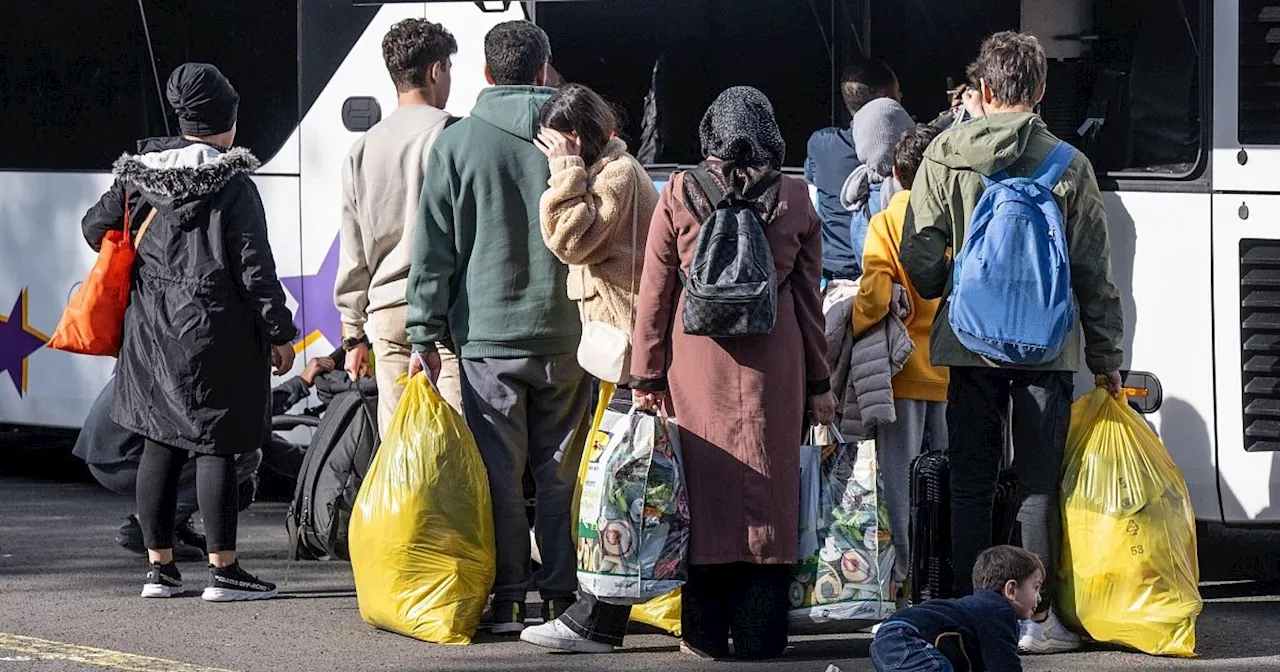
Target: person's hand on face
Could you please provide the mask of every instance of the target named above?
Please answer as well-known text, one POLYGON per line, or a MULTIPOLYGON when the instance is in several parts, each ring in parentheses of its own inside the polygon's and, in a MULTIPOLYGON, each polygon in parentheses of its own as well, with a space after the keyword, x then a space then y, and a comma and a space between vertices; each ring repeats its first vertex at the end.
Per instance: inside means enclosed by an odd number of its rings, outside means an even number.
POLYGON ((544 126, 539 129, 538 136, 534 141, 536 146, 550 159, 581 156, 581 142, 576 134, 567 134, 544 126))

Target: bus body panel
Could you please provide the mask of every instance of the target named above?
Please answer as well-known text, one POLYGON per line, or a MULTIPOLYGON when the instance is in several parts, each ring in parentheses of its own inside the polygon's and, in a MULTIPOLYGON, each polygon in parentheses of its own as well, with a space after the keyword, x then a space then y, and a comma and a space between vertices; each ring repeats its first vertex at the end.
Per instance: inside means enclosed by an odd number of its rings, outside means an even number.
POLYGON ((1246 452, 1245 447, 1245 359, 1253 359, 1253 353, 1242 352, 1242 285, 1241 240, 1277 240, 1277 226, 1280 222, 1280 195, 1252 195, 1214 194, 1212 261, 1213 265, 1216 335, 1214 353, 1216 368, 1218 414, 1216 432, 1220 442, 1218 454, 1221 498, 1224 520, 1229 523, 1280 523, 1280 460, 1276 451, 1246 452))
MULTIPOLYGON (((1280 22, 1263 23, 1254 15, 1241 16, 1241 0, 1217 0, 1214 7, 1213 110, 1213 162, 1212 183, 1214 191, 1270 193, 1280 192, 1280 151, 1275 142, 1276 133, 1256 133, 1252 140, 1241 142, 1241 107, 1276 103, 1275 88, 1241 87, 1242 71, 1241 63, 1243 31, 1268 31, 1280 28, 1280 22)), ((1254 71, 1243 73, 1243 79, 1260 86, 1255 64, 1254 71)), ((1280 47, 1272 46, 1276 54, 1280 55, 1280 47)))
MULTIPOLYGON (((1124 369, 1154 373, 1163 388, 1163 404, 1157 412, 1146 416, 1185 475, 1197 515, 1211 520, 1220 517, 1214 435, 1214 362, 1207 355, 1213 348, 1213 290, 1208 264, 1178 263, 1202 257, 1211 244, 1209 221, 1211 200, 1209 194, 1134 192, 1104 192, 1110 237, 1113 278, 1121 295, 1125 322, 1124 369)), ((1081 370, 1076 377, 1076 394, 1082 395, 1095 387, 1095 381, 1082 360, 1081 370)))
MULTIPOLYGON (((113 183, 109 173, 25 173, 0 171, 0 221, 4 221, 4 263, 0 265, 0 316, 16 321, 23 317, 8 313, 25 288, 27 321, 32 330, 47 338, 55 329, 67 301, 95 263, 96 255, 84 240, 79 224, 85 213, 113 183)), ((26 388, 21 395, 7 373, 0 374, 0 422, 40 426, 79 427, 96 397, 111 376, 116 361, 112 358, 88 357, 42 348, 26 358, 26 388)), ((297 206, 299 197, 297 177, 284 176, 254 176, 267 214, 269 236, 280 277, 301 275, 297 206)), ((291 297, 290 308, 297 307, 291 297)))

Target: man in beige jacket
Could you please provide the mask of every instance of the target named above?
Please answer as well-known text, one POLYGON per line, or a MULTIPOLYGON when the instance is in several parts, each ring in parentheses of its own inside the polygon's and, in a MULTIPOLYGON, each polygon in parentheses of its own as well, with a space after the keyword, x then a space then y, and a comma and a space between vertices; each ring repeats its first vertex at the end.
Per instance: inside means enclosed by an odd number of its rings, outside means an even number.
MULTIPOLYGON (((384 435, 403 390, 396 380, 408 371, 411 352, 406 330, 406 291, 414 227, 429 149, 451 118, 444 110, 451 90, 451 56, 457 52, 457 41, 444 27, 423 19, 408 19, 395 24, 383 39, 383 57, 398 93, 398 108, 355 142, 342 167, 343 199, 339 268, 335 285, 335 302, 343 321, 346 368, 353 378, 369 374, 371 345, 379 395, 379 429, 384 435)), ((458 363, 447 344, 442 344, 443 369, 437 384, 446 400, 456 409, 462 410, 458 363)))

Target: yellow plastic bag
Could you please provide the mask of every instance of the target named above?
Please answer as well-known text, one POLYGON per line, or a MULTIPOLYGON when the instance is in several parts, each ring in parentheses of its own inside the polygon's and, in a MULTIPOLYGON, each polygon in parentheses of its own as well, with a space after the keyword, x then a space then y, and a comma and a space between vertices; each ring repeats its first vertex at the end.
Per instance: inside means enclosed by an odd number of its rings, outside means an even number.
POLYGON ((473 437, 461 416, 445 402, 424 373, 410 378, 388 430, 361 487, 350 524, 351 561, 362 620, 375 627, 439 644, 469 644, 476 630, 496 573, 496 548, 487 473, 473 437))
POLYGON ((681 592, 679 588, 670 593, 642 604, 634 605, 631 609, 630 620, 652 626, 667 632, 676 637, 682 636, 681 615, 681 592))
MULTIPOLYGON (((609 442, 610 436, 607 431, 601 430, 602 426, 612 427, 615 423, 604 423, 609 404, 616 392, 616 385, 606 382, 600 382, 600 395, 578 473, 572 511, 574 548, 577 547, 577 523, 582 489, 587 477, 589 464, 593 456, 603 451, 609 442)), ((658 628, 677 637, 682 635, 680 589, 642 604, 634 605, 631 610, 631 620, 658 628)))
POLYGON ((1084 630, 1096 641, 1120 644, 1152 655, 1195 656, 1195 621, 1203 606, 1198 591, 1199 576, 1194 515, 1185 482, 1160 440, 1136 411, 1099 388, 1073 403, 1062 478, 1063 536, 1060 594, 1055 606, 1065 621, 1084 630))

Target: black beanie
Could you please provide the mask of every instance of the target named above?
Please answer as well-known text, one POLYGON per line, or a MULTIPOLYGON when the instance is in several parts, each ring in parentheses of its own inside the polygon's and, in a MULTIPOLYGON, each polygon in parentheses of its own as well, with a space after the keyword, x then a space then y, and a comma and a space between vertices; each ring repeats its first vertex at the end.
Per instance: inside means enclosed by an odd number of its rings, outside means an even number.
POLYGON ((205 137, 227 132, 235 125, 238 109, 239 95, 224 75, 213 65, 198 63, 187 63, 178 67, 168 79, 166 97, 178 116, 181 133, 188 136, 205 137))

